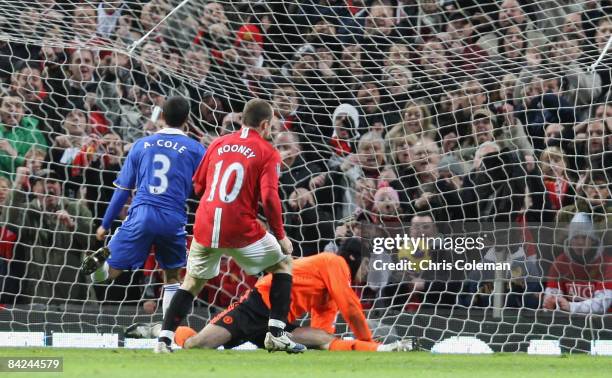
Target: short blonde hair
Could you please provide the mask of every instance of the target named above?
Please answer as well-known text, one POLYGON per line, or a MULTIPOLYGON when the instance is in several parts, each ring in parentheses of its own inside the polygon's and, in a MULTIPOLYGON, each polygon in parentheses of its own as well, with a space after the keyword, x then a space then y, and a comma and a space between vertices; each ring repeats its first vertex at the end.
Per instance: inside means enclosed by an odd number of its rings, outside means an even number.
POLYGON ((413 78, 412 72, 406 67, 405 66, 397 65, 393 65, 391 66, 387 66, 382 69, 382 71, 388 76, 388 80, 393 78, 392 73, 394 71, 399 71, 404 75, 405 75, 409 82, 412 82, 413 78))
POLYGON ((402 111, 402 121, 392 127, 390 131, 387 134, 387 138, 394 138, 400 136, 407 135, 404 128, 404 115, 409 109, 416 108, 419 110, 420 114, 421 131, 417 137, 427 136, 428 137, 435 138, 435 131, 432 125, 431 119, 431 115, 427 106, 423 103, 409 100, 404 107, 402 111))
POLYGON ((513 86, 514 84, 515 86, 517 79, 518 79, 516 75, 512 73, 507 73, 502 77, 501 82, 502 85, 507 85, 505 84, 511 81, 513 86))
POLYGON ((400 136, 393 138, 386 138, 385 141, 388 156, 387 160, 392 163, 398 163, 397 155, 400 150, 398 148, 406 143, 410 147, 414 146, 419 140, 417 136, 413 134, 409 134, 411 135, 406 135, 400 136))
POLYGON ((363 152, 363 148, 364 148, 366 144, 378 145, 378 150, 373 153, 376 157, 377 162, 380 167, 385 164, 387 159, 387 155, 385 153, 385 144, 383 139, 380 134, 376 132, 370 131, 363 135, 357 144, 357 155, 366 155, 371 153, 369 152, 363 152))
POLYGON ((518 83, 518 78, 515 74, 511 73, 506 73, 502 78, 499 83, 499 88, 498 90, 500 99, 505 100, 514 100, 514 93, 518 83), (503 93, 507 87, 511 87, 513 89, 512 94, 512 98, 510 99, 504 99, 505 94, 503 93))
POLYGON ((544 149, 540 156, 540 163, 542 174, 550 176, 554 175, 550 167, 550 163, 553 158, 560 159, 564 164, 567 168, 567 161, 564 153, 560 148, 555 146, 551 146, 544 149))
POLYGON ((25 161, 26 160, 32 159, 39 160, 44 160, 46 157, 46 152, 43 150, 34 146, 32 146, 26 153, 24 156, 25 161))

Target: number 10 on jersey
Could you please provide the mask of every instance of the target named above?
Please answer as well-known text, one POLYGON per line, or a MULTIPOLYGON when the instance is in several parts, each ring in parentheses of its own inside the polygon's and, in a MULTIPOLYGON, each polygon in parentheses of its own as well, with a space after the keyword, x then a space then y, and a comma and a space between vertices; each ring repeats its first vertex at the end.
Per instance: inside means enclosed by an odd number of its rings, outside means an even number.
POLYGON ((220 161, 215 164, 215 169, 210 192, 207 201, 211 203, 214 199, 217 192, 217 186, 219 186, 218 191, 219 200, 225 203, 232 203, 237 197, 243 184, 244 176, 244 168, 242 164, 238 162, 234 162, 232 163, 224 169, 223 165, 224 161, 220 161), (228 190, 227 186, 231 176, 234 171, 236 175, 235 180, 231 189, 228 195, 228 190), (221 177, 220 184, 219 181, 219 177, 221 177))

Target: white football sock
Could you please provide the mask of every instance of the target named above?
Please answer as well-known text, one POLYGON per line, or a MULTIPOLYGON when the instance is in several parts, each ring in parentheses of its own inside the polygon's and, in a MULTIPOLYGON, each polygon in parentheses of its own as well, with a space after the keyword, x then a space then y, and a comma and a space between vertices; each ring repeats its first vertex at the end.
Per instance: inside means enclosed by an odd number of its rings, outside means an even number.
POLYGON ((169 307, 173 297, 176 292, 180 287, 180 283, 174 283, 170 284, 167 284, 163 286, 163 290, 162 309, 163 313, 162 314, 164 317, 166 312, 169 307))
POLYGON ((274 327, 282 329, 285 329, 286 325, 285 323, 279 320, 275 319, 269 319, 268 326, 269 327, 274 327))
POLYGON ((164 337, 168 338, 171 342, 175 342, 174 341, 175 332, 167 330, 163 330, 159 332, 159 334, 158 339, 164 337))
POLYGON ((109 275, 109 266, 106 261, 105 261, 102 266, 95 271, 94 273, 90 274, 90 277, 93 283, 100 283, 105 281, 108 279, 109 275))

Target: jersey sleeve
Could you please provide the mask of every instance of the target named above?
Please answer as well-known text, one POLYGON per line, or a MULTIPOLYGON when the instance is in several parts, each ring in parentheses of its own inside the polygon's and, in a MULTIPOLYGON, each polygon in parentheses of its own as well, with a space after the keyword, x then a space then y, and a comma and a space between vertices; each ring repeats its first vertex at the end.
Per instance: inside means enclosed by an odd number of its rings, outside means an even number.
POLYGON ((265 215, 272 231, 274 235, 277 239, 281 239, 285 237, 285 233, 283 225, 281 202, 279 197, 278 184, 280 169, 280 163, 281 161, 279 153, 275 150, 273 150, 272 156, 264 163, 262 173, 260 177, 260 184, 261 196, 265 215))
POLYGON ((336 304, 340 312, 355 335, 357 339, 364 341, 371 341, 372 337, 371 332, 365 318, 361 304, 357 296, 350 286, 350 274, 346 265, 343 261, 332 259, 326 259, 321 261, 326 264, 320 267, 321 274, 331 298, 336 304))
POLYGON ((111 200, 107 208, 101 225, 107 230, 111 229, 112 222, 115 220, 127 201, 130 195, 129 191, 116 188, 111 198, 111 200))
POLYGON ((137 144, 134 144, 132 148, 129 152, 125 160, 123 165, 117 178, 113 183, 116 187, 125 190, 131 190, 135 189, 136 184, 136 180, 138 173, 138 164, 137 162, 140 151, 137 144))
POLYGON ((592 298, 582 301, 570 302, 570 313, 582 313, 605 314, 608 310, 612 304, 612 290, 602 289, 594 292, 592 298))
POLYGON ((212 150, 214 142, 213 143, 203 156, 194 174, 192 179, 194 188, 194 192, 198 197, 203 195, 205 191, 206 187, 206 174, 208 169, 210 152, 208 151, 212 150))

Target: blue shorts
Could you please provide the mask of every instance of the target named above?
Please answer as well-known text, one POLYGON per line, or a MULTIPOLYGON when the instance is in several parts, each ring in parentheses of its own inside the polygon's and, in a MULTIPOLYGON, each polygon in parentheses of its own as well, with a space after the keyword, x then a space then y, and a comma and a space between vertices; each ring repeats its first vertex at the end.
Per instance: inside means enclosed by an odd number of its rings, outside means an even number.
POLYGON ((186 216, 178 212, 145 205, 141 205, 130 209, 127 218, 115 232, 108 245, 111 255, 107 261, 110 267, 119 270, 132 270, 142 268, 154 244, 156 248, 156 259, 162 269, 174 269, 184 267, 186 263, 186 216))

